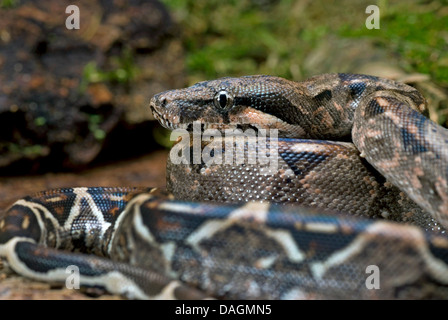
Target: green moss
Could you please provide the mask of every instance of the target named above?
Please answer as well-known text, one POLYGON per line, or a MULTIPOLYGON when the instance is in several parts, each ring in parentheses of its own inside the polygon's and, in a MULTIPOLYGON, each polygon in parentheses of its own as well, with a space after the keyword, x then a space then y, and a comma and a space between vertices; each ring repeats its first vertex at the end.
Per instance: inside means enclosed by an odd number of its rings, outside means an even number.
POLYGON ((4 150, 8 153, 24 155, 31 157, 43 156, 47 154, 46 149, 44 146, 40 145, 22 146, 14 143, 7 142, 9 143, 4 144, 0 146, 0 150, 4 150))
POLYGON ((290 9, 295 6, 293 1, 285 1, 264 5, 259 5, 254 1, 245 0, 224 2, 216 0, 204 1, 206 0, 188 1, 166 0, 165 2, 172 10, 177 19, 182 25, 184 43, 187 50, 187 66, 192 83, 198 79, 213 78, 223 76, 262 73, 274 74, 287 77, 299 76, 291 71, 291 64, 297 64, 303 56, 309 43, 299 43, 295 40, 299 38, 304 30, 302 26, 294 22, 299 19, 300 11, 290 9))
POLYGON ((34 122, 36 126, 41 126, 45 125, 47 121, 45 117, 38 117, 34 119, 34 122))
POLYGON ((99 68, 95 62, 90 62, 86 64, 83 70, 80 88, 81 92, 86 90, 88 84, 92 83, 107 82, 112 83, 129 84, 135 78, 138 73, 138 68, 135 66, 133 54, 130 50, 124 50, 121 56, 111 57, 110 61, 112 66, 111 70, 103 70, 99 68))
POLYGON ((160 126, 157 126, 153 128, 153 137, 156 142, 160 145, 166 148, 171 148, 173 145, 175 140, 171 140, 171 135, 173 131, 164 128, 160 126))
POLYGON ((309 2, 288 0, 284 1, 234 0, 223 2, 219 0, 161 0, 168 6, 181 27, 184 44, 187 49, 187 65, 190 82, 224 76, 261 73, 277 75, 295 79, 303 78, 307 73, 301 68, 304 59, 325 37, 332 34, 341 37, 355 38, 372 37, 392 52, 398 52, 406 63, 409 72, 429 73, 436 81, 448 83, 448 8, 438 1, 392 1, 382 0, 370 2, 336 1, 315 1, 309 2), (365 28, 366 14, 365 9, 368 4, 377 4, 380 9, 380 30, 365 28))
MULTIPOLYGON (((352 37, 356 38, 365 37, 373 38, 384 46, 388 46, 392 51, 397 52, 407 63, 409 71, 416 71, 421 73, 430 74, 433 79, 448 84, 448 10, 438 10, 444 8, 441 6, 429 6, 423 11, 417 11, 413 12, 411 8, 401 5, 389 6, 383 5, 385 7, 380 8, 380 12, 386 11, 388 15, 383 15, 381 19, 381 25, 379 30, 369 30, 365 28, 360 28, 354 29, 349 26, 340 27, 339 34, 346 37, 352 37)), ((404 63, 402 67, 407 67, 404 63)))
POLYGON ((36 156, 45 155, 44 148, 43 146, 39 145, 35 145, 27 147, 26 147, 22 149, 23 153, 29 156, 36 156))
POLYGON ((103 116, 95 114, 87 114, 88 118, 88 126, 89 130, 97 140, 103 140, 106 136, 106 132, 100 128, 100 124, 104 121, 103 116))
POLYGON ((17 6, 18 5, 18 1, 16 0, 1 0, 0 3, 0 8, 3 9, 13 8, 17 6))

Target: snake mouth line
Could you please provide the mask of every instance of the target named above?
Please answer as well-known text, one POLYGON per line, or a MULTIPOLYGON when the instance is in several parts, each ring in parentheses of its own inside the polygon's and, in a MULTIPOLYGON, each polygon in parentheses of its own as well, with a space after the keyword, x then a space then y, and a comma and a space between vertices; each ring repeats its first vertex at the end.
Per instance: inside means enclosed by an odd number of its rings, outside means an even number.
POLYGON ((259 128, 257 126, 250 124, 244 124, 234 123, 228 124, 208 122, 203 122, 199 120, 193 121, 189 123, 174 123, 166 118, 163 114, 158 111, 154 106, 150 105, 150 109, 155 119, 165 128, 171 130, 181 129, 186 130, 189 132, 193 132, 195 130, 202 132, 213 129, 218 130, 240 130, 244 132, 247 130, 253 130, 256 134, 259 132, 259 128), (201 127, 194 127, 196 122, 201 127))
POLYGON ((185 126, 181 129, 185 129, 190 132, 198 131, 200 124, 200 130, 203 134, 207 130, 216 130, 224 132, 224 131, 229 130, 228 134, 233 134, 231 133, 238 134, 234 130, 238 130, 244 133, 248 130, 253 130, 255 134, 258 134, 259 128, 253 125, 249 124, 230 124, 214 123, 210 123, 198 121, 186 124, 182 124, 185 126))
POLYGON ((166 116, 165 116, 161 113, 151 104, 150 109, 155 119, 165 128, 171 130, 182 129, 186 129, 188 125, 188 124, 173 123, 172 121, 168 120, 166 116))

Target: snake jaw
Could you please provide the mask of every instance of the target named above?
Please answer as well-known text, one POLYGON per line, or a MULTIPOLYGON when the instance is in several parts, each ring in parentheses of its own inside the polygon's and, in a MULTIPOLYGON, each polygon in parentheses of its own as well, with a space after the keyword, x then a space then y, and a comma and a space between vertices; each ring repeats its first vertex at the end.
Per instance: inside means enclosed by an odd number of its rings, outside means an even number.
POLYGON ((199 97, 204 97, 205 93, 192 94, 187 90, 183 89, 162 92, 154 96, 151 100, 150 107, 155 119, 159 121, 162 126, 170 130, 183 129, 188 129, 188 126, 195 121, 200 121, 206 123, 217 122, 211 119, 221 119, 220 115, 216 114, 211 106, 213 104, 213 100, 212 96, 209 100, 200 99, 199 97))
POLYGON ((164 111, 163 107, 165 106, 166 102, 166 100, 162 99, 158 99, 158 94, 151 99, 150 105, 150 109, 155 119, 165 128, 172 130, 177 128, 177 123, 174 122, 175 118, 168 113, 164 111))

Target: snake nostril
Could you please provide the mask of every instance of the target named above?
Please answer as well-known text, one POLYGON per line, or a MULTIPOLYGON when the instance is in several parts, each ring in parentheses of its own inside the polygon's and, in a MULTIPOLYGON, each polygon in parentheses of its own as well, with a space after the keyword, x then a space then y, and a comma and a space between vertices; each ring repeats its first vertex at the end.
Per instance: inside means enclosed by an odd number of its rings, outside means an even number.
POLYGON ((150 103, 152 107, 157 108, 155 107, 161 108, 165 108, 167 104, 167 100, 165 96, 160 94, 156 94, 158 95, 153 96, 150 103))
POLYGON ((160 101, 160 105, 163 107, 166 107, 167 101, 168 100, 164 97, 161 97, 159 101, 160 101))

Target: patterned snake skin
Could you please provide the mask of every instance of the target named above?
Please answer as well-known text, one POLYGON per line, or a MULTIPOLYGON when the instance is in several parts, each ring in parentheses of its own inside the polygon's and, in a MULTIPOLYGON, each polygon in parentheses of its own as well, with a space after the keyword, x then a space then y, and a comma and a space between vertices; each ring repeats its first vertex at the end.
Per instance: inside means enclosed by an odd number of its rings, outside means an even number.
POLYGON ((326 74, 301 82, 294 82, 271 76, 251 76, 202 82, 188 88, 164 92, 152 97, 150 108, 162 125, 175 131, 180 137, 171 151, 167 169, 167 191, 148 188, 76 188, 47 191, 17 201, 0 217, 0 254, 16 272, 24 276, 46 281, 67 283, 67 266, 77 266, 81 286, 97 286, 132 298, 181 299, 219 298, 242 299, 405 299, 448 298, 448 240, 445 230, 448 225, 448 132, 425 117, 425 100, 414 88, 400 83, 365 75, 326 74))

